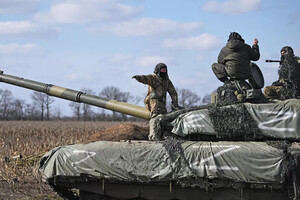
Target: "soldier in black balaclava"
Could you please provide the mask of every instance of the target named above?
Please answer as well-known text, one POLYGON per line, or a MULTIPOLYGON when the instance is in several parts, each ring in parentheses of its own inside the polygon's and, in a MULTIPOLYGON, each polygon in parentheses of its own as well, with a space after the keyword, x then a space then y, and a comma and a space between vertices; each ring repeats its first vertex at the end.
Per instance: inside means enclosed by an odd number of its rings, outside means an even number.
POLYGON ((231 32, 228 39, 226 46, 222 48, 219 54, 218 59, 218 63, 214 63, 212 66, 212 69, 217 78, 222 82, 227 83, 229 79, 244 80, 250 78, 250 60, 255 61, 259 60, 260 56, 258 42, 259 41, 255 38, 253 42, 253 46, 251 47, 247 44, 245 42, 241 35, 236 32, 231 32))
POLYGON ((272 98, 280 99, 283 100, 293 98, 297 98, 300 94, 300 69, 299 58, 295 57, 293 49, 289 46, 286 46, 281 49, 280 53, 281 53, 280 65, 278 71, 279 79, 271 84, 273 85, 265 87, 264 92, 265 96, 272 98))
POLYGON ((182 108, 178 104, 178 97, 177 93, 173 84, 169 78, 167 71, 167 66, 163 63, 158 63, 155 67, 153 74, 145 75, 136 75, 131 77, 142 83, 148 85, 148 92, 144 100, 145 106, 151 113, 150 128, 149 140, 156 140, 160 138, 160 130, 156 130, 157 126, 152 123, 154 118, 161 114, 165 114, 167 112, 166 107, 166 97, 167 91, 171 97, 172 101, 172 109, 174 110, 182 108))
POLYGON ((160 63, 155 66, 154 72, 153 74, 145 75, 136 75, 132 77, 136 79, 136 80, 140 82, 148 85, 148 92, 144 102, 145 102, 146 107, 151 113, 151 115, 155 117, 157 115, 166 113, 166 95, 167 91, 170 95, 172 100, 172 106, 177 108, 178 104, 178 100, 177 93, 171 81, 168 76, 167 70, 167 66, 163 63, 160 63))
POLYGON ((167 75, 167 67, 164 63, 160 63, 155 66, 154 73, 160 76, 160 77, 165 78, 167 75))
POLYGON ((289 55, 293 57, 294 56, 294 52, 292 48, 290 46, 286 46, 282 48, 280 52, 281 52, 281 57, 280 64, 282 64, 282 63, 287 56, 289 55))

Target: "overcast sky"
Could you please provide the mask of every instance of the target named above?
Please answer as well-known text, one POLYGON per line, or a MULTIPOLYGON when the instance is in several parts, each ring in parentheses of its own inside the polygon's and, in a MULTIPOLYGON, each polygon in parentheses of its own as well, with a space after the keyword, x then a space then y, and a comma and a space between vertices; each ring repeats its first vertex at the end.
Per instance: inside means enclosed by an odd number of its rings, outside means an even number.
MULTIPOLYGON (((252 45, 253 39, 257 38, 259 42, 261 57, 257 63, 264 74, 266 86, 278 78, 277 72, 278 64, 271 64, 265 63, 265 59, 279 59, 282 46, 292 46, 296 55, 300 56, 300 0, 294 0, 195 0, 89 0, 0 0, 0 68, 4 73, 77 90, 88 88, 94 90, 98 94, 105 86, 114 86, 119 88, 124 92, 129 92, 133 95, 143 98, 148 88, 132 79, 133 74, 151 74, 157 63, 162 62, 167 64, 170 77, 175 87, 189 89, 202 97, 210 93, 222 84, 214 76, 210 65, 216 61, 220 50, 226 43, 229 33, 234 31, 240 33, 247 43, 252 45)), ((25 99, 29 104, 31 91, 1 83, 1 89, 10 89, 15 97, 25 99)), ((55 102, 64 112, 69 102, 55 98, 55 102)))

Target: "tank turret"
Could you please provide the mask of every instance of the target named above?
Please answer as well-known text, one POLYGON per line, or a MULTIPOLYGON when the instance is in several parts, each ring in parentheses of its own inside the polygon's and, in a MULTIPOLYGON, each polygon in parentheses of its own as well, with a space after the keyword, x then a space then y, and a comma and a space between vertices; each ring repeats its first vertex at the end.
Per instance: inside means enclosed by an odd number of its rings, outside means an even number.
POLYGON ((112 99, 109 99, 93 95, 86 94, 82 92, 50 84, 47 84, 27 79, 22 78, 15 76, 3 74, 3 71, 0 71, 0 82, 2 82, 29 89, 45 93, 51 96, 54 96, 60 98, 77 102, 80 102, 92 105, 110 110, 115 111, 133 116, 144 119, 150 119, 150 112, 146 108, 124 102, 120 102, 112 99))

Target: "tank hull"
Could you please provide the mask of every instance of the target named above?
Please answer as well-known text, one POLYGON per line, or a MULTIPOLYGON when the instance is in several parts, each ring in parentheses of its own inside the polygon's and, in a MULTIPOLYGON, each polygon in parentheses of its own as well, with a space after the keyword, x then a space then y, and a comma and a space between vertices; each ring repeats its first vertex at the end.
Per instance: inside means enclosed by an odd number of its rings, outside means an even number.
POLYGON ((262 189, 249 188, 251 185, 246 186, 243 188, 236 189, 232 188, 215 188, 212 190, 207 190, 199 188, 188 187, 184 187, 168 183, 153 184, 129 183, 121 183, 107 182, 103 185, 101 181, 90 181, 86 182, 66 183, 64 182, 57 184, 63 187, 72 188, 76 188, 80 190, 79 200, 101 200, 108 199, 112 200, 127 199, 167 200, 173 199, 184 200, 249 200, 253 199, 258 200, 284 200, 293 199, 288 196, 288 190, 283 188, 278 188, 276 189, 271 187, 267 189, 266 188, 262 189))
POLYGON ((87 144, 69 145, 56 148, 45 154, 40 163, 40 171, 45 179, 58 190, 76 188, 80 190, 82 196, 108 196, 118 199, 128 199, 140 197, 147 199, 197 199, 200 195, 204 199, 277 199, 289 199, 287 194, 298 191, 298 187, 294 188, 294 183, 298 182, 298 175, 293 173, 300 170, 300 166, 291 160, 296 160, 300 154, 299 143, 294 143, 287 146, 269 144, 265 142, 199 142, 171 140, 162 142, 137 141, 125 142, 108 142, 100 141, 87 144), (294 166, 289 169, 284 166, 294 166))

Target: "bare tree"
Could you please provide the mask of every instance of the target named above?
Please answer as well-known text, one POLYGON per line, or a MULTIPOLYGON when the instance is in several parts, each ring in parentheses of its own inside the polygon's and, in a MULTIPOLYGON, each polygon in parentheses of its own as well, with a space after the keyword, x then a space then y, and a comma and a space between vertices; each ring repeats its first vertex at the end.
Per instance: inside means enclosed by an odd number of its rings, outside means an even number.
POLYGON ((120 99, 120 94, 121 92, 119 88, 112 86, 108 86, 104 88, 103 88, 99 95, 105 97, 109 99, 113 99, 115 100, 120 99))
POLYGON ((46 109, 46 119, 49 120, 50 116, 50 105, 54 102, 53 98, 52 98, 49 96, 47 94, 35 91, 31 94, 32 101, 33 99, 33 104, 38 106, 40 110, 40 119, 43 120, 44 120, 44 113, 46 109))
POLYGON ((54 99, 48 95, 44 94, 47 96, 45 97, 46 99, 45 103, 46 107, 46 120, 50 120, 50 111, 51 105, 54 101, 54 99))
MULTIPOLYGON (((176 90, 178 94, 178 104, 183 107, 187 108, 188 107, 196 106, 201 104, 201 99, 197 94, 193 92, 188 89, 180 89, 176 88, 176 90)), ((169 95, 167 95, 167 100, 166 106, 168 111, 172 110, 171 109, 171 99, 169 95)))
POLYGON ((211 94, 206 94, 202 99, 202 104, 207 105, 205 104, 210 104, 211 102, 211 94))
POLYGON ((183 106, 184 107, 190 107, 198 105, 200 105, 201 101, 200 101, 201 99, 197 94, 193 92, 188 89, 180 89, 178 93, 178 97, 179 105, 183 106))
MULTIPOLYGON (((120 93, 121 93, 120 89, 113 86, 108 86, 104 88, 103 88, 101 92, 99 93, 99 97, 100 96, 110 99, 119 100, 120 98, 120 93)), ((117 118, 117 113, 114 111, 112 111, 113 115, 113 120, 116 120, 117 118)))
POLYGON ((7 120, 8 118, 9 109, 10 109, 12 104, 13 98, 12 92, 9 90, 4 90, 4 91, 0 89, 0 109, 2 114, 2 118, 7 120))
POLYGON ((74 115, 76 116, 77 120, 80 120, 81 114, 82 104, 77 102, 70 102, 69 105, 70 106, 72 110, 74 115))
POLYGON ((25 104, 26 106, 25 100, 19 99, 15 99, 12 103, 12 108, 11 112, 12 118, 13 119, 19 120, 24 119, 25 113, 25 104))
POLYGON ((25 114, 25 118, 28 120, 35 120, 40 119, 40 113, 36 108, 34 105, 30 104, 25 104, 24 112, 25 114))
POLYGON ((61 110, 59 106, 56 106, 54 109, 53 115, 55 119, 56 119, 60 120, 61 118, 61 110))
POLYGON ((40 92, 34 91, 31 95, 32 101, 33 99, 33 104, 38 106, 40 110, 40 115, 41 113, 40 118, 42 120, 44 120, 44 116, 45 104, 45 100, 46 102, 45 96, 44 94, 40 92))
MULTIPOLYGON (((137 103, 141 100, 138 98, 136 98, 133 96, 128 92, 122 92, 119 88, 112 86, 108 86, 104 88, 103 88, 101 92, 100 91, 99 96, 106 97, 104 98, 113 99, 122 102, 132 103, 133 102, 137 103)), ((111 111, 113 112, 113 120, 117 120, 118 116, 116 112, 115 111, 111 111)), ((124 114, 122 114, 122 119, 125 120, 127 119, 127 116, 124 114)))
MULTIPOLYGON (((87 104, 83 104, 82 108, 83 114, 83 120, 86 121, 91 119, 93 115, 93 111, 92 110, 91 105, 87 104)), ((96 93, 92 90, 87 88, 83 88, 81 91, 84 93, 91 95, 93 95, 96 93)))

